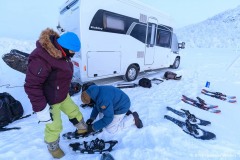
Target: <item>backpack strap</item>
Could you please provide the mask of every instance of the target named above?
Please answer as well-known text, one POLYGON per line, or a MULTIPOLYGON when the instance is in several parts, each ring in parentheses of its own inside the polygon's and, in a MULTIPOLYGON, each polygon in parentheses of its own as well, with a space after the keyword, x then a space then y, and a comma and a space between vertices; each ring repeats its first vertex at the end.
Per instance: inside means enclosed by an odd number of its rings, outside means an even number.
POLYGON ((163 82, 164 82, 164 80, 159 78, 154 78, 150 80, 152 81, 151 82, 158 85, 159 84, 163 82))
POLYGON ((2 127, 4 128, 0 128, 0 132, 12 130, 18 130, 22 128, 20 127, 16 127, 8 128, 2 127))
POLYGON ((174 80, 179 80, 183 77, 181 76, 177 76, 179 77, 175 77, 174 80))
POLYGON ((23 119, 31 116, 31 114, 28 114, 28 115, 20 117, 21 118, 15 119, 18 120, 23 119))
MULTIPOLYGON (((18 130, 22 128, 20 127, 13 127, 9 128, 1 127, 0 130, 0 132, 12 130, 18 130)), ((28 114, 28 115, 20 117, 21 118, 15 119, 18 120, 23 119, 31 116, 31 114, 28 114)))

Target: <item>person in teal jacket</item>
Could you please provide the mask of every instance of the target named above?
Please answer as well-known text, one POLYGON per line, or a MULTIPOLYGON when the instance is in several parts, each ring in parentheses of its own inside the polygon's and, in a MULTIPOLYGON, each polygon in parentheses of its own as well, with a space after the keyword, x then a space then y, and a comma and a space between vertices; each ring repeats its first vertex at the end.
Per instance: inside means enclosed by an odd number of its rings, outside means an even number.
POLYGON ((92 132, 100 130, 104 128, 110 133, 116 133, 117 131, 132 125, 135 124, 138 128, 142 128, 143 126, 142 122, 137 112, 133 112, 129 111, 131 103, 129 98, 127 94, 126 94, 121 90, 115 87, 111 86, 98 86, 94 84, 83 90, 81 95, 81 99, 84 104, 89 104, 93 103, 94 105, 90 117, 86 122, 88 125, 88 132, 92 132), (99 114, 99 120, 96 120, 96 119, 99 114))

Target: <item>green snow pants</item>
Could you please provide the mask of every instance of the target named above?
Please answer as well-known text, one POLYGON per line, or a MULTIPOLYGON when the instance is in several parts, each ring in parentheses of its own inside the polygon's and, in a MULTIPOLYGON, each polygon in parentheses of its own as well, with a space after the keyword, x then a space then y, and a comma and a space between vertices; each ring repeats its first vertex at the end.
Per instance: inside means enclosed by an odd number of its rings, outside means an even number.
POLYGON ((45 134, 44 140, 45 138, 45 142, 50 143, 55 141, 58 139, 63 128, 62 126, 61 111, 65 113, 68 117, 70 119, 74 119, 75 117, 77 121, 80 122, 80 121, 83 117, 81 112, 80 112, 79 108, 72 100, 69 95, 68 95, 66 99, 60 103, 59 103, 52 105, 51 104, 51 109, 50 111, 52 115, 53 121, 52 123, 47 124, 46 123, 44 135, 45 134))

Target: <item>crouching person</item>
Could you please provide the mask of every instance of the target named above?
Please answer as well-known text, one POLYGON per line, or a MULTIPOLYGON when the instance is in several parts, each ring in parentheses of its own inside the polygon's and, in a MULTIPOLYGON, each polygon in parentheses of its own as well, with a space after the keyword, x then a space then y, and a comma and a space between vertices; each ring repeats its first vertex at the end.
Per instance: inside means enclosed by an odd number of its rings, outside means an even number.
POLYGON ((94 104, 94 106, 89 119, 85 122, 88 124, 88 132, 92 132, 100 130, 104 128, 110 133, 115 133, 119 130, 123 129, 135 124, 137 128, 142 128, 143 126, 142 122, 137 112, 132 112, 129 110, 131 105, 129 97, 121 90, 112 86, 98 86, 94 84, 91 85, 83 89, 81 96, 81 99, 84 104, 94 104), (99 114, 99 120, 98 120, 94 122, 94 121, 99 114))
POLYGON ((36 113, 37 117, 41 123, 46 123, 45 128, 45 134, 44 138, 48 149, 51 154, 54 158, 60 158, 64 156, 64 153, 61 149, 59 145, 60 134, 62 130, 61 111, 65 113, 68 117, 71 123, 77 128, 76 133, 79 134, 85 134, 87 131, 87 126, 84 121, 82 114, 79 109, 77 105, 73 102, 68 93, 69 92, 69 88, 73 74, 73 65, 71 61, 71 57, 75 54, 73 53, 80 50, 80 41, 77 36, 77 35, 71 32, 68 32, 60 36, 54 31, 50 29, 45 29, 41 34, 39 39, 36 43, 36 49, 30 54, 28 64, 24 88, 30 100, 33 109, 36 113))

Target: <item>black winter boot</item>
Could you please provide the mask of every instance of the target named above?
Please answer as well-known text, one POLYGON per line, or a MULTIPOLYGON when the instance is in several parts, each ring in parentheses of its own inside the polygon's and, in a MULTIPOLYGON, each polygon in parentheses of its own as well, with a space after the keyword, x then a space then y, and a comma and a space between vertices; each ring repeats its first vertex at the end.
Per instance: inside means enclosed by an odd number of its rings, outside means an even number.
POLYGON ((139 117, 138 113, 137 112, 133 112, 132 114, 134 118, 135 124, 137 127, 138 128, 142 128, 143 126, 143 124, 140 118, 139 117))

